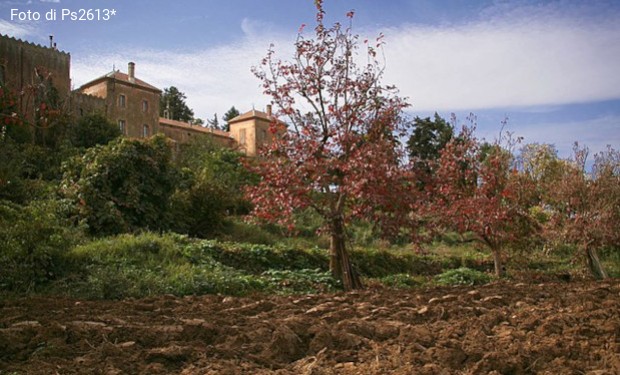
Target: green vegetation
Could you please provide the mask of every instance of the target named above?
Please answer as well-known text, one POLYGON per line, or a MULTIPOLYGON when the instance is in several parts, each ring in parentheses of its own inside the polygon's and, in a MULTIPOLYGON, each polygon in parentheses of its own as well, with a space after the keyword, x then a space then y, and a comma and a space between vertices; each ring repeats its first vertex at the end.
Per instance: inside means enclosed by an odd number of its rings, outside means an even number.
MULTIPOLYGON (((229 242, 218 240, 200 240, 173 233, 161 234, 147 232, 88 239, 83 230, 73 229, 57 219, 64 214, 58 203, 38 202, 24 210, 13 204, 1 205, 2 216, 18 223, 20 230, 12 229, 5 221, 0 236, 3 246, 13 250, 4 252, 0 260, 2 269, 11 271, 0 274, 0 293, 39 293, 89 299, 116 299, 167 294, 184 295, 217 294, 241 296, 255 293, 300 294, 331 292, 341 289, 341 285, 328 270, 328 250, 316 247, 304 248, 286 246, 283 238, 275 245, 229 242)), ((357 248, 352 254, 352 261, 368 284, 397 288, 413 288, 431 285, 480 285, 491 281, 492 259, 462 245, 457 256, 450 254, 445 244, 434 244, 427 254, 418 254, 400 247, 384 249, 357 248), (468 268, 465 264, 475 264, 480 270, 468 268)), ((521 265, 521 269, 550 276, 577 275, 575 264, 570 262, 570 256, 541 256, 539 261, 521 265)))
MULTIPOLYGON (((36 119, 18 113, 18 94, 0 84, 0 294, 21 295, 32 293, 60 294, 83 298, 112 299, 163 294, 186 295, 190 294, 317 293, 379 284, 400 289, 429 285, 479 285, 493 280, 489 274, 514 279, 567 281, 577 277, 620 277, 620 152, 612 148, 594 155, 592 171, 586 171, 588 149, 576 145, 573 157, 561 160, 552 145, 525 145, 517 156, 515 144, 503 139, 489 145, 476 139, 472 125, 455 134, 456 119, 406 119, 406 103, 394 89, 380 85, 381 69, 346 70, 354 67, 351 50, 357 38, 337 25, 331 28, 318 28, 317 40, 297 39, 298 61, 333 61, 318 77, 312 70, 279 63, 256 72, 273 94, 278 111, 293 114, 288 136, 273 138, 269 155, 251 159, 238 152, 215 145, 205 136, 174 148, 160 133, 148 139, 119 138, 119 130, 99 114, 73 119, 51 84, 32 86, 36 119), (299 95, 311 101, 318 112, 313 115, 302 114, 287 98, 299 95), (339 100, 328 101, 312 88, 317 76, 339 100), (406 147, 410 163, 405 163, 403 144, 393 135, 408 129, 414 125, 406 147), (343 42, 344 55, 334 61, 333 46, 343 42), (302 74, 297 81, 291 72, 302 74)), ((194 119, 182 92, 172 86, 165 90, 160 109, 185 122, 194 119)), ((222 118, 227 122, 239 113, 233 106, 222 118)))
POLYGON ((463 267, 446 271, 436 276, 435 279, 436 283, 440 285, 448 285, 452 286, 461 285, 479 285, 487 283, 491 281, 491 277, 489 274, 463 267))

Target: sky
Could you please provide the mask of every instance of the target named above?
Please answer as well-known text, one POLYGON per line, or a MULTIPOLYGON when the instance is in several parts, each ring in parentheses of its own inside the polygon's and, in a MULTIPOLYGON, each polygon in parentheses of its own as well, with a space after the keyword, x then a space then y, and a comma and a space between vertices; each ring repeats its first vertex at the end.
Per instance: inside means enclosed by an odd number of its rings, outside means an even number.
MULTIPOLYGON (((385 34, 383 52, 385 73, 382 83, 395 85, 412 106, 407 111, 410 118, 432 116, 435 112, 448 120, 453 112, 461 125, 472 112, 477 117, 477 136, 493 142, 502 130, 524 138, 523 143, 549 143, 555 145, 561 157, 568 157, 575 141, 590 148, 592 154, 604 150, 607 145, 620 149, 620 0, 511 1, 507 0, 325 0, 326 23, 347 22, 346 13, 354 9, 353 31, 363 39, 385 34)), ((314 1, 308 0, 0 0, 0 33, 44 45, 49 45, 49 35, 53 35, 59 49, 71 54, 71 77, 74 88, 116 69, 126 72, 128 61, 136 62, 136 77, 160 88, 175 86, 186 94, 189 107, 202 119, 220 118, 233 105, 242 112, 254 109, 263 110, 269 102, 251 68, 258 65, 272 43, 279 59, 290 60, 294 42, 301 24, 307 24, 305 35, 310 36, 315 15, 314 1), (81 9, 91 9, 95 20, 71 20, 71 11, 79 18, 81 9), (56 20, 45 20, 52 9, 56 20), (34 20, 37 11, 41 19, 34 20)))

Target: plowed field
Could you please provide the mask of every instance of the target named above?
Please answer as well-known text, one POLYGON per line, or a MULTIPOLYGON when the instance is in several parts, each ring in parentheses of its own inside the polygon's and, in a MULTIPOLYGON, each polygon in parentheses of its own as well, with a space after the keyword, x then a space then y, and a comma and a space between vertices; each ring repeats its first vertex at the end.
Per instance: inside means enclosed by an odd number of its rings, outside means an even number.
POLYGON ((211 296, 174 297, 168 296, 122 301, 82 301, 46 298, 25 298, 0 302, 0 374, 372 374, 620 374, 620 281, 530 284, 496 283, 484 286, 403 290, 376 289, 344 294, 282 297, 277 296, 242 298, 211 296))

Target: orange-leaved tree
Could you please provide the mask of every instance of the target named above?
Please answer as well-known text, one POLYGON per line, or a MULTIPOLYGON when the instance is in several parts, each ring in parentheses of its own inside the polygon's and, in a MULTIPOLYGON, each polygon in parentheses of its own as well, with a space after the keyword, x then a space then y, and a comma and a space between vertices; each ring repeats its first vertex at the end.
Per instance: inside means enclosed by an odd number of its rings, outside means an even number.
MULTIPOLYGON (((286 63, 277 59, 272 48, 254 72, 263 84, 264 91, 278 108, 278 116, 288 123, 288 130, 269 146, 251 168, 260 176, 260 182, 248 190, 248 196, 254 204, 253 216, 289 226, 294 225, 293 214, 296 210, 312 208, 322 217, 325 231, 330 235, 330 269, 346 290, 362 287, 361 282, 350 262, 346 244, 346 224, 353 218, 368 218, 387 234, 395 234, 409 217, 407 200, 412 199, 409 172, 401 163, 403 149, 398 140, 405 132, 407 125, 402 116, 402 110, 408 105, 398 95, 395 88, 381 85, 382 67, 377 58, 377 50, 381 48, 382 36, 371 43, 367 41, 360 43, 357 36, 352 34, 351 27, 342 27, 339 23, 327 28, 323 23, 324 13, 321 1, 316 1, 317 12, 314 38, 306 38, 300 28, 293 60, 286 63), (364 66, 358 65, 360 44, 365 47, 364 66)), ((351 20, 354 12, 348 12, 347 17, 351 20)))

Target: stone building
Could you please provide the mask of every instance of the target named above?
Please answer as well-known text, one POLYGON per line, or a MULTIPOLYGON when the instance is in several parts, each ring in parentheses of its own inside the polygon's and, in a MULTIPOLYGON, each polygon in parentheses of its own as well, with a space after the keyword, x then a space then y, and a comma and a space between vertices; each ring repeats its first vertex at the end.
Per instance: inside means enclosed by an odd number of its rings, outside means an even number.
MULTIPOLYGON (((44 47, 5 36, 0 34, 0 82, 20 94, 20 109, 29 119, 28 111, 41 98, 27 95, 28 88, 32 86, 48 88, 53 87, 58 94, 63 110, 69 113, 74 119, 93 113, 101 113, 113 123, 118 125, 124 137, 145 138, 157 133, 162 133, 174 141, 176 145, 188 142, 192 138, 207 136, 221 146, 238 149, 249 156, 256 156, 261 146, 272 142, 274 134, 269 130, 274 119, 271 112, 271 106, 267 106, 266 112, 251 110, 230 120, 230 132, 222 131, 160 117, 160 98, 162 90, 136 77, 136 63, 129 62, 127 73, 115 70, 83 85, 71 93, 70 68, 70 54, 57 50, 50 37, 50 47, 44 47)), ((287 128, 283 122, 277 122, 278 132, 283 132, 287 128)))
POLYGON ((159 131, 177 143, 184 143, 188 142, 193 138, 201 136, 208 136, 213 140, 215 144, 226 147, 232 148, 236 148, 236 142, 229 132, 208 128, 179 121, 160 117, 159 122, 159 131))
POLYGON ((123 135, 130 137, 148 137, 159 132, 159 103, 161 90, 135 77, 135 63, 131 62, 128 65, 128 74, 117 71, 113 71, 81 86, 77 91, 82 94, 98 97, 105 100, 105 115, 109 120, 118 125, 123 135))
MULTIPOLYGON (((236 142, 240 150, 249 156, 257 156, 261 146, 270 144, 274 138, 274 134, 271 130, 272 123, 275 119, 272 114, 272 109, 271 105, 267 105, 266 112, 258 111, 253 109, 234 118, 229 121, 230 131, 230 135, 236 142)), ((285 131, 286 125, 279 121, 276 123, 277 129, 276 133, 285 131)))

